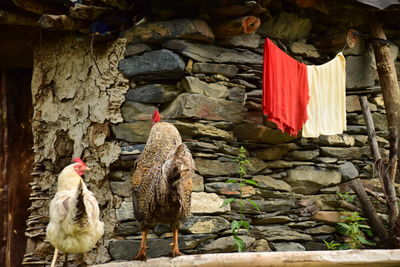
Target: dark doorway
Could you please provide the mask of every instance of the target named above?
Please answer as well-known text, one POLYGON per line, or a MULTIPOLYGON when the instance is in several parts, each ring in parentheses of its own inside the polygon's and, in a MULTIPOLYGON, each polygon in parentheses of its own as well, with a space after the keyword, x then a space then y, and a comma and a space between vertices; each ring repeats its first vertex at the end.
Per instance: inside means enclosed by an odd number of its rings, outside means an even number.
POLYGON ((0 69, 0 162, 0 232, 1 236, 0 245, 1 250, 0 259, 0 266, 10 267, 21 266, 26 246, 26 238, 24 234, 26 227, 26 221, 29 214, 28 209, 30 205, 29 199, 30 191, 29 183, 33 181, 31 175, 33 159, 33 153, 32 149, 33 141, 31 122, 33 109, 32 107, 31 86, 32 69, 0 69))

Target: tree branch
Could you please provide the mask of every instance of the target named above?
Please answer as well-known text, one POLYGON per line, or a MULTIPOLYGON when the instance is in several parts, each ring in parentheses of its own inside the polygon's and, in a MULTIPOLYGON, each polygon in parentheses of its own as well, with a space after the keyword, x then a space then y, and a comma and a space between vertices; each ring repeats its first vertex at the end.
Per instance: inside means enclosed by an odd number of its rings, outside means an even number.
POLYGON ((388 239, 388 233, 383 224, 378 217, 374 207, 373 206, 370 200, 369 200, 364 187, 363 186, 360 182, 359 178, 358 178, 351 181, 350 184, 352 188, 357 195, 362 205, 362 208, 364 212, 369 219, 369 223, 371 227, 374 232, 379 238, 383 243, 386 243, 388 239))
POLYGON ((338 204, 340 207, 345 209, 348 210, 359 212, 361 211, 361 209, 355 205, 344 200, 340 200, 339 199, 338 204))
POLYGON ((376 135, 373 119, 368 105, 368 101, 366 96, 362 96, 360 97, 359 98, 360 104, 362 108, 364 120, 366 124, 368 136, 368 140, 370 144, 371 153, 373 156, 374 161, 381 159, 381 157, 379 149, 377 140, 376 135))
POLYGON ((366 193, 367 193, 377 200, 378 201, 385 205, 387 205, 387 201, 379 196, 376 192, 374 192, 367 188, 365 188, 366 193))

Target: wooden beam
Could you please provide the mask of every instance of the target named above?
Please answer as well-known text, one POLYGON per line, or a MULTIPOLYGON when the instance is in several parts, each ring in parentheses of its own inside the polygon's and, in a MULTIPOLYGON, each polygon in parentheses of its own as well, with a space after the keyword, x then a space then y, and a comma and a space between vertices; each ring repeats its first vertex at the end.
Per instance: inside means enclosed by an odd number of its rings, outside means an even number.
POLYGON ((74 6, 70 7, 70 16, 77 19, 80 19, 93 21, 110 14, 111 12, 115 11, 115 9, 107 7, 88 6, 88 5, 75 4, 74 6))
POLYGON ((221 36, 227 36, 246 33, 246 34, 255 33, 260 25, 260 19, 254 16, 245 16, 240 18, 227 21, 218 22, 213 25, 212 28, 215 34, 216 38, 217 38, 221 36))
POLYGON ((42 15, 38 22, 39 26, 46 29, 61 30, 77 30, 85 28, 89 26, 89 22, 81 20, 75 19, 66 15, 55 15, 46 14, 42 15))
POLYGON ((0 11, 0 24, 14 25, 25 26, 32 26, 37 27, 38 25, 36 16, 24 15, 16 12, 12 12, 1 10, 0 11))
POLYGON ((46 2, 45 4, 44 1, 32 0, 13 0, 13 3, 18 7, 27 11, 37 14, 41 15, 44 14, 62 14, 62 9, 58 7, 54 6, 51 5, 46 2))

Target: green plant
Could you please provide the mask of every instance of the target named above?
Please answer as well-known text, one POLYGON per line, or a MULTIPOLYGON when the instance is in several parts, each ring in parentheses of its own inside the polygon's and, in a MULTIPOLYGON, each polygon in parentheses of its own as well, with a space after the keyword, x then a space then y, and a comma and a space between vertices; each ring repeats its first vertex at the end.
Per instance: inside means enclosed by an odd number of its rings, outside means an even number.
POLYGON ((339 249, 340 245, 341 247, 342 245, 341 243, 337 243, 337 242, 333 240, 329 242, 328 242, 325 240, 323 240, 323 241, 328 249, 331 250, 335 250, 339 249))
POLYGON ((349 203, 353 203, 355 201, 356 195, 352 195, 348 192, 342 193, 338 192, 337 194, 340 199, 345 201, 349 203))
POLYGON ((345 222, 337 223, 336 227, 336 231, 341 234, 345 236, 345 243, 337 243, 334 241, 328 242, 324 240, 324 242, 328 249, 344 250, 345 249, 356 249, 361 248, 365 246, 373 246, 377 245, 374 242, 367 239, 366 236, 374 236, 369 225, 362 223, 368 219, 359 216, 361 215, 357 212, 343 211, 341 218, 345 219, 345 222))
POLYGON ((344 212, 342 217, 347 221, 343 223, 338 223, 336 227, 337 232, 341 233, 348 238, 346 242, 351 249, 355 249, 363 247, 364 245, 371 246, 375 246, 376 244, 366 238, 366 235, 370 237, 374 236, 369 225, 362 223, 368 219, 359 216, 359 212, 344 212))
POLYGON ((261 211, 260 210, 256 202, 252 200, 247 198, 243 199, 242 191, 242 187, 247 184, 252 185, 258 185, 256 181, 249 179, 245 178, 247 171, 247 167, 250 163, 246 156, 247 150, 241 145, 239 152, 236 162, 238 163, 238 169, 239 179, 230 179, 225 182, 230 183, 235 183, 239 185, 240 199, 234 198, 229 198, 224 200, 222 207, 227 205, 230 203, 237 201, 239 205, 240 209, 240 220, 233 220, 231 223, 231 227, 232 235, 239 253, 245 251, 245 244, 243 240, 239 237, 239 233, 242 229, 248 232, 250 227, 250 223, 246 219, 243 213, 245 202, 250 203, 257 211, 261 211))

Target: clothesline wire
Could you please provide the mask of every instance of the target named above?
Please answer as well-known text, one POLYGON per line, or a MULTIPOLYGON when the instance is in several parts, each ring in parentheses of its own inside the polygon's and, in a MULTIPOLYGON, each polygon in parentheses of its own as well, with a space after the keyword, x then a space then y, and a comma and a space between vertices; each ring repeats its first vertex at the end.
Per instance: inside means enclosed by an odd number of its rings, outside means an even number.
POLYGON ((343 52, 346 48, 347 47, 349 47, 348 42, 348 40, 342 49, 341 52, 342 54, 343 52))

